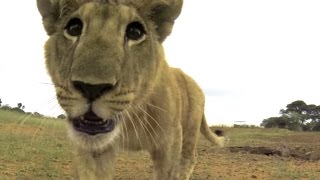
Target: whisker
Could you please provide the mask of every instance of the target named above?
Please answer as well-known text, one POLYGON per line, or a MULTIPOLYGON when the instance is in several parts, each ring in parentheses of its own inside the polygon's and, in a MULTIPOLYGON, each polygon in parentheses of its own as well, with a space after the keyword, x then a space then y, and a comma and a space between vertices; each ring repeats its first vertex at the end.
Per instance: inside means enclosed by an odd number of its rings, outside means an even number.
MULTIPOLYGON (((158 134, 150 123, 146 118, 144 115, 142 119, 139 119, 144 126, 144 127, 148 132, 151 137, 152 140, 156 146, 156 147, 160 146, 157 144, 156 138, 155 140, 154 134, 156 137, 160 137, 159 136, 158 134), (147 126, 148 125, 150 127, 153 132, 153 133, 151 132, 147 126), (146 122, 146 123, 145 125, 142 121, 146 122)), ((136 114, 137 118, 140 118, 137 116, 136 114)))
POLYGON ((37 82, 39 83, 37 84, 48 85, 54 86, 54 84, 52 83, 41 82, 37 82))
POLYGON ((44 125, 44 121, 47 120, 45 118, 41 118, 41 121, 39 125, 34 133, 32 137, 31 143, 33 143, 38 132, 42 129, 44 125))
MULTIPOLYGON (((123 126, 125 125, 121 125, 121 133, 122 145, 122 149, 124 149, 125 144, 124 139, 125 141, 124 136, 124 127, 123 126)), ((115 116, 116 121, 120 122, 120 118, 117 116, 115 116)))
POLYGON ((61 109, 59 104, 57 103, 53 104, 50 108, 49 111, 53 111, 53 110, 58 108, 61 109))
POLYGON ((151 129, 153 132, 154 135, 153 135, 152 134, 152 139, 154 140, 156 147, 160 146, 158 145, 155 137, 154 137, 155 134, 155 136, 159 138, 160 137, 157 132, 154 128, 146 118, 147 117, 143 117, 143 119, 151 129))
POLYGON ((128 117, 129 118, 131 123, 133 126, 134 130, 136 134, 136 136, 139 142, 141 148, 142 148, 142 144, 139 136, 138 133, 137 129, 133 120, 131 116, 127 110, 124 111, 127 113, 128 117))
POLYGON ((152 122, 155 122, 158 127, 159 127, 162 132, 164 136, 166 136, 167 139, 167 136, 165 132, 161 126, 157 121, 156 119, 155 119, 147 112, 140 106, 137 106, 138 108, 150 118, 152 118, 150 119, 154 121, 152 122))
POLYGON ((146 137, 148 142, 149 142, 149 140, 146 130, 148 131, 150 136, 151 136, 150 131, 146 128, 144 123, 143 123, 138 115, 134 110, 132 107, 132 111, 133 113, 136 117, 138 121, 141 126, 144 133, 146 137))
POLYGON ((22 119, 20 123, 20 119, 17 123, 17 124, 20 128, 23 124, 24 126, 24 124, 26 121, 27 120, 34 114, 29 113, 31 114, 29 114, 25 115, 22 119))
POLYGON ((124 125, 125 131, 126 131, 127 145, 127 151, 129 148, 130 143, 129 140, 128 129, 126 124, 126 120, 125 122, 122 112, 120 115, 120 116, 124 125))
POLYGON ((52 137, 56 136, 54 135, 57 134, 58 130, 57 122, 56 119, 53 123, 53 128, 52 126, 53 132, 52 130, 50 131, 51 137, 52 137))
POLYGON ((168 112, 168 111, 160 107, 147 102, 145 103, 150 106, 155 108, 164 112, 168 112))
MULTIPOLYGON (((17 124, 20 126, 24 125, 24 123, 34 114, 26 114, 28 115, 24 115, 26 116, 20 120, 19 120, 17 124)), ((46 104, 50 104, 54 102, 55 101, 55 97, 51 98, 46 104)), ((42 104, 38 107, 37 107, 35 111, 39 111, 45 104, 44 103, 42 104)))

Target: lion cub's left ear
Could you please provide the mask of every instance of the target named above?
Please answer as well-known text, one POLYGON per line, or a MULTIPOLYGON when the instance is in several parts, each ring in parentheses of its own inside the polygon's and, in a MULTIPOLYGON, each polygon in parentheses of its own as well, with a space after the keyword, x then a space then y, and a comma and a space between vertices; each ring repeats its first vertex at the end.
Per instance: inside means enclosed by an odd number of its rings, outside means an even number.
POLYGON ((178 17, 180 15, 183 3, 183 0, 155 0, 149 4, 147 8, 148 13, 148 17, 155 23, 157 32, 159 37, 159 41, 162 43, 171 32, 174 24, 174 22, 178 17))

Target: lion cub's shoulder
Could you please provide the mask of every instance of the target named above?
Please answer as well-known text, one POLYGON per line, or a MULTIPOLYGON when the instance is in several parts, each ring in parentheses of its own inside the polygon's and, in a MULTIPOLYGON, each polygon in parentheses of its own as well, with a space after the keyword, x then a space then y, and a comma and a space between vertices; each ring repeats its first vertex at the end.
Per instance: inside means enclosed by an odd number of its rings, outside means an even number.
POLYGON ((171 72, 176 80, 177 82, 175 83, 179 84, 180 88, 181 89, 185 91, 189 94, 193 94, 198 97, 202 99, 204 99, 203 91, 201 89, 197 82, 186 73, 182 70, 178 68, 171 68, 171 72))

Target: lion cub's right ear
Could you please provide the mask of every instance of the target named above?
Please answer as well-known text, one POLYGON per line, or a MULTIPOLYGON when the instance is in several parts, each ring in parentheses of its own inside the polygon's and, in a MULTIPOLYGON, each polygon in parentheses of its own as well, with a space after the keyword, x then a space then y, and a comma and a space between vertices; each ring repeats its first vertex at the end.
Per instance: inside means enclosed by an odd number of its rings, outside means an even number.
POLYGON ((40 13, 42 17, 44 27, 46 31, 49 36, 56 32, 59 21, 62 18, 67 14, 68 14, 75 10, 78 6, 75 0, 37 0, 37 6, 40 13))
POLYGON ((59 4, 58 0, 37 0, 37 6, 40 13, 42 17, 43 24, 46 31, 49 36, 55 32, 56 30, 56 24, 58 20, 59 16, 59 4))

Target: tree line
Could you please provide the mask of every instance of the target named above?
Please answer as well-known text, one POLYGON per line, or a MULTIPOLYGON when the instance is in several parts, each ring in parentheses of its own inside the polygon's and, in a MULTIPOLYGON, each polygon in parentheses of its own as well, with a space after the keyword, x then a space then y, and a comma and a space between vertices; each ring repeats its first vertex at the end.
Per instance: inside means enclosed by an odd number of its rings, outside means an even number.
POLYGON ((281 115, 278 117, 271 117, 263 120, 261 124, 261 126, 265 127, 266 128, 282 128, 291 130, 296 131, 320 131, 320 105, 308 104, 301 100, 297 100, 287 105, 285 109, 281 109, 279 114, 281 115))
MULTIPOLYGON (((24 105, 21 103, 17 103, 16 107, 12 107, 7 104, 6 105, 2 105, 2 101, 0 98, 0 109, 9 111, 13 111, 25 114, 32 115, 38 117, 44 117, 46 116, 42 114, 37 112, 27 112, 23 109, 25 109, 25 105, 24 105)), ((61 119, 66 119, 66 116, 63 114, 61 114, 56 117, 56 118, 61 119)))

